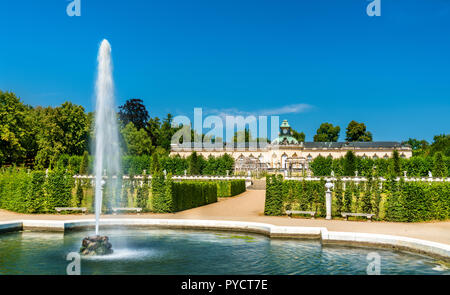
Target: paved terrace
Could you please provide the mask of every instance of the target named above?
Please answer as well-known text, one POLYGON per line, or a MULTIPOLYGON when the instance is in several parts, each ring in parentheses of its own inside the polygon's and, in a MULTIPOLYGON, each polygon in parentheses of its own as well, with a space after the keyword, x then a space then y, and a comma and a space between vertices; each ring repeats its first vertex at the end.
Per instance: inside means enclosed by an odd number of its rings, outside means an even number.
MULTIPOLYGON (((167 219, 188 219, 221 220, 255 222, 267 223, 282 226, 325 227, 330 231, 368 233, 394 235, 420 239, 447 244, 450 245, 450 221, 438 222, 406 223, 378 222, 354 221, 315 219, 315 220, 300 218, 289 218, 285 216, 276 217, 263 215, 265 196, 265 190, 250 190, 236 197, 220 199, 217 203, 172 214, 162 214, 146 213, 138 215, 134 214, 114 215, 103 215, 102 218, 144 218, 167 219)), ((81 215, 77 214, 63 215, 46 215, 40 214, 36 215, 16 213, 0 210, 0 221, 27 220, 63 220, 94 219, 95 215, 81 215)))

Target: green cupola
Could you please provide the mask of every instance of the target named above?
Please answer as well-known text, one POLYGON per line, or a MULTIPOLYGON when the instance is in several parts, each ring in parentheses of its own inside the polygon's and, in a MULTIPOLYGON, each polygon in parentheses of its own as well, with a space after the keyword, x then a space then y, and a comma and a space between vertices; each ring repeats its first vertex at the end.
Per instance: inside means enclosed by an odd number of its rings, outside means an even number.
POLYGON ((284 144, 299 144, 297 140, 293 137, 292 138, 293 133, 289 124, 287 120, 284 120, 281 125, 280 128, 280 132, 279 137, 275 139, 272 143, 273 144, 281 145, 284 144))

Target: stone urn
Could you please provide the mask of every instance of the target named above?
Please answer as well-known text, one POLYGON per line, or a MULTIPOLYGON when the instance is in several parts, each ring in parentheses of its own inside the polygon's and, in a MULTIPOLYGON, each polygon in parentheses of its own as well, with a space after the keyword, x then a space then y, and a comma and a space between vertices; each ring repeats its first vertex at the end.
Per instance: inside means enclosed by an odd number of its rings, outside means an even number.
POLYGON ((81 248, 80 249, 80 254, 84 256, 105 255, 112 254, 113 252, 111 243, 109 242, 109 238, 106 236, 102 236, 97 235, 93 236, 87 237, 83 239, 81 248))

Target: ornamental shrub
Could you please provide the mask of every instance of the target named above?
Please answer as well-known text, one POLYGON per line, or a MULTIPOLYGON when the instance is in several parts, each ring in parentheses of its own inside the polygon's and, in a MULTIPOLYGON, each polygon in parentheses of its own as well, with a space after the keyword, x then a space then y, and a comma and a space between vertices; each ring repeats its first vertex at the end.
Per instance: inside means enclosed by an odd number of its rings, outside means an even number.
POLYGON ((220 181, 216 182, 217 186, 217 196, 220 197, 230 197, 235 196, 242 193, 246 191, 245 180, 226 180, 224 181, 220 181))
POLYGON ((266 198, 265 205, 264 214, 274 216, 281 215, 284 213, 283 202, 282 189, 283 177, 280 175, 272 175, 266 177, 266 198))
POLYGON ((48 176, 45 184, 45 188, 47 196, 47 200, 46 209, 50 212, 54 212, 54 207, 70 207, 70 203, 72 194, 72 186, 74 182, 72 176, 61 169, 56 169, 48 173, 48 176))

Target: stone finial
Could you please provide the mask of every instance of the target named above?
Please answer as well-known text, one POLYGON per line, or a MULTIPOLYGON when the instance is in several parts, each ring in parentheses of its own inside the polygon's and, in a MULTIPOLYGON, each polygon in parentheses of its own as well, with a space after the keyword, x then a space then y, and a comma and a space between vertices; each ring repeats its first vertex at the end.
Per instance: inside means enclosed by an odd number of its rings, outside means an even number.
POLYGON ((404 171, 404 176, 406 179, 407 175, 407 171, 404 171))
POLYGON ((334 171, 332 169, 331 174, 331 176, 334 177, 335 175, 334 171))
POLYGON ((358 171, 355 171, 355 176, 358 177, 358 171))
POLYGON ((432 172, 430 171, 429 170, 428 175, 431 179, 433 176, 432 177, 432 172))

